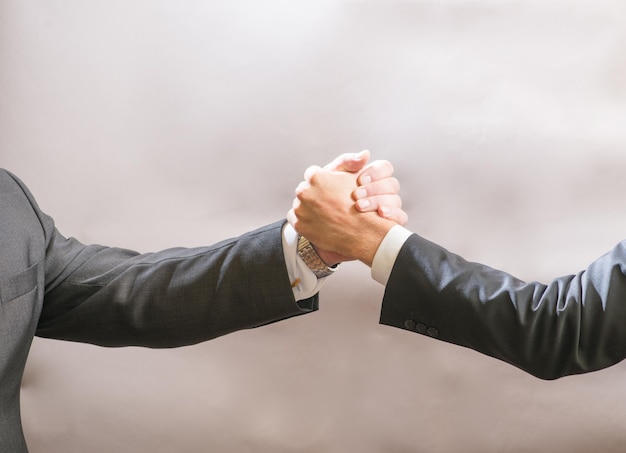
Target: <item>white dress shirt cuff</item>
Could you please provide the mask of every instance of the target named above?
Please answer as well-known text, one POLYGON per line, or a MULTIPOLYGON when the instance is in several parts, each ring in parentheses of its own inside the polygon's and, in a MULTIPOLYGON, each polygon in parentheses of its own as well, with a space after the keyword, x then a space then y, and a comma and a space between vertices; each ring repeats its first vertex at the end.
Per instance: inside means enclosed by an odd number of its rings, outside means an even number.
POLYGON ((374 257, 371 269, 372 278, 383 285, 387 284, 397 257, 402 247, 406 241, 413 233, 399 225, 395 225, 387 234, 381 243, 374 257))
POLYGON ((318 279, 315 275, 304 262, 297 252, 298 234, 291 225, 287 222, 283 228, 282 237, 282 242, 285 261, 294 296, 296 301, 308 299, 319 292, 326 278, 322 278, 318 279))

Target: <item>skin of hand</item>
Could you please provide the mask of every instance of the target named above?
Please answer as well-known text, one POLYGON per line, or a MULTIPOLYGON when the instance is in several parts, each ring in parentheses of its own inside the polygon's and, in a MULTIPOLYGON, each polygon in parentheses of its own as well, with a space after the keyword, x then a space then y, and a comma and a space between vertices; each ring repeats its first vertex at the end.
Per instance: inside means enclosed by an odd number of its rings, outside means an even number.
MULTIPOLYGON (((407 214, 401 209, 402 203, 399 195, 400 185, 397 179, 392 176, 394 171, 392 164, 385 160, 377 160, 367 165, 370 158, 370 153, 367 149, 359 153, 345 153, 339 156, 330 163, 323 167, 324 170, 349 172, 357 174, 358 187, 354 191, 352 195, 356 203, 356 208, 361 212, 377 212, 382 217, 393 221, 404 226, 408 220, 407 214)), ((308 181, 310 175, 321 168, 313 165, 305 173, 305 180, 308 181)))
MULTIPOLYGON (((354 173, 310 167, 305 174, 305 181, 298 186, 293 206, 288 215, 288 219, 295 229, 315 245, 321 258, 328 264, 334 264, 337 257, 359 260, 370 266, 381 241, 396 222, 378 215, 377 198, 371 200, 366 212, 361 212, 356 209, 354 194, 357 189, 357 181, 364 173, 354 173), (330 257, 327 251, 333 251, 330 257)), ((375 185, 371 192, 374 197, 381 197, 390 202, 394 212, 401 212, 401 203, 399 196, 390 194, 379 194, 378 190, 384 191, 386 187, 397 187, 396 183, 386 183, 375 185)), ((406 214, 402 212, 404 219, 406 214)))
POLYGON ((402 210, 402 201, 399 195, 400 185, 397 179, 389 175, 393 175, 393 168, 388 161, 375 161, 360 172, 357 179, 358 187, 353 191, 352 195, 355 201, 355 208, 361 212, 371 212, 376 211, 382 217, 393 221, 398 224, 403 226, 407 224, 408 218, 406 212, 402 210))

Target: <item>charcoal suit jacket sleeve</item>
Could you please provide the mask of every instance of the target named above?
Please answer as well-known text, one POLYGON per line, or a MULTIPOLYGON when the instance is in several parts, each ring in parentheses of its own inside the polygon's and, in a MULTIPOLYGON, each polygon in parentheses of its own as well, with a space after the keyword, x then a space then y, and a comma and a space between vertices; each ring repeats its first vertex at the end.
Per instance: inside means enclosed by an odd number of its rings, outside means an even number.
POLYGON ((186 249, 180 248, 145 254, 123 249, 94 245, 84 245, 75 239, 64 237, 55 227, 53 220, 41 211, 31 194, 21 181, 7 171, 0 169, 0 452, 27 452, 20 417, 20 386, 28 354, 34 335, 111 346, 137 345, 151 347, 172 347, 196 343, 238 330, 254 327, 317 309, 317 296, 295 303, 282 248, 282 221, 208 247, 186 249))
POLYGON ((541 378, 548 379, 596 370, 615 364, 626 357, 626 240, 579 273, 554 279, 548 284, 522 281, 507 273, 476 263, 472 263, 417 235, 411 235, 401 248, 386 286, 381 315, 381 323, 412 331, 470 348, 505 361, 541 378))
POLYGON ((281 234, 284 220, 212 246, 189 249, 173 248, 155 253, 141 254, 130 250, 96 245, 84 245, 74 238, 65 238, 55 227, 53 220, 41 211, 26 188, 16 178, 39 221, 33 228, 41 232, 42 253, 40 266, 44 268, 45 282, 43 302, 36 332, 37 336, 91 343, 106 346, 138 345, 152 347, 171 347, 192 344, 242 329, 251 328, 312 311, 317 309, 317 296, 303 301, 295 302, 284 260, 281 234))

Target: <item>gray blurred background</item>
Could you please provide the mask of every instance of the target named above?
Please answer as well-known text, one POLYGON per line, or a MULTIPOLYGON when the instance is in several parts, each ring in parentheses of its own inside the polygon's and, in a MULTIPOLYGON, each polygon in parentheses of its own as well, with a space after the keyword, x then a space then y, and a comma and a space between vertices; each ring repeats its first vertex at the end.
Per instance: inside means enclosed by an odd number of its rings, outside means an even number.
MULTIPOLYGON (((374 158, 389 159, 395 166, 411 229, 468 258, 507 270, 521 278, 542 280, 578 271, 626 237, 626 4, 620 0, 326 0, 304 1, 276 0, 111 0, 0 0, 0 165, 22 177, 62 232, 86 242, 120 246, 146 252, 168 247, 206 245, 284 217, 306 166, 326 163, 340 153, 371 149, 374 158)), ((349 262, 324 286, 320 312, 178 350, 110 349, 46 340, 34 342, 23 384, 22 405, 27 440, 33 453, 165 452, 465 452, 622 452, 626 446, 626 366, 622 364, 592 374, 545 382, 475 352, 377 324, 383 287, 371 281, 367 267, 349 262)))

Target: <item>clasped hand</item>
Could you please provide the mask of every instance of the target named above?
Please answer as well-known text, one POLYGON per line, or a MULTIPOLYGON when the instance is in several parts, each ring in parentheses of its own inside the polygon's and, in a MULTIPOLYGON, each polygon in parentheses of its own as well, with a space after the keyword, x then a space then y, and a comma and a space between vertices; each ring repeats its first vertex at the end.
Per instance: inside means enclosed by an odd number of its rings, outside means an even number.
POLYGON ((409 216, 402 210, 402 201, 399 195, 400 185, 398 181, 393 175, 393 166, 388 161, 378 160, 368 164, 370 157, 369 150, 357 154, 351 153, 343 154, 322 168, 318 166, 309 167, 305 172, 303 181, 298 185, 292 207, 287 216, 288 220, 299 234, 303 235, 313 244, 321 258, 329 265, 345 261, 358 259, 370 267, 379 244, 390 229, 396 224, 405 225, 409 216))

